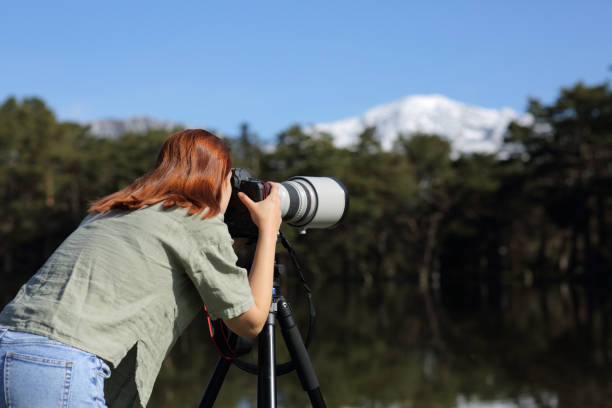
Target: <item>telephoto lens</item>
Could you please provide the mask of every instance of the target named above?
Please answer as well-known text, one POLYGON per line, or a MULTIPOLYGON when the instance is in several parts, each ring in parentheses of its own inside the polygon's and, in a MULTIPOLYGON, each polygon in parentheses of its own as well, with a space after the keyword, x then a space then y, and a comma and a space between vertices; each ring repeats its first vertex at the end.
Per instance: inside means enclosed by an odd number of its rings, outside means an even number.
MULTIPOLYGON (((347 213, 349 204, 349 196, 345 187, 338 179, 331 177, 318 177, 296 176, 282 182, 278 182, 281 201, 281 211, 283 221, 296 228, 302 233, 311 228, 332 228, 339 224, 347 213)), ((252 237, 257 235, 257 229, 250 219, 249 213, 237 196, 238 192, 242 192, 249 196, 253 201, 259 201, 265 199, 270 190, 270 184, 252 177, 246 169, 234 168, 232 172, 232 195, 225 216, 225 220, 233 237, 252 237)))
POLYGON ((332 177, 315 177, 295 176, 286 181, 279 183, 279 192, 281 199, 281 209, 283 221, 304 231, 308 228, 332 228, 338 224, 347 212, 349 196, 347 190, 340 181, 332 177))

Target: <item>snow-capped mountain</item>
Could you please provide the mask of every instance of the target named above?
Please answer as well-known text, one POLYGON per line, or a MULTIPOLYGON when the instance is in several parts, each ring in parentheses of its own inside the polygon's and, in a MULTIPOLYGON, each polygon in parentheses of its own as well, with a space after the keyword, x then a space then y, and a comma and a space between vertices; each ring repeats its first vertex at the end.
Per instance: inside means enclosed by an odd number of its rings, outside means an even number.
POLYGON ((95 120, 88 123, 90 127, 90 133, 96 136, 101 137, 115 138, 129 132, 138 133, 143 133, 152 130, 171 130, 177 127, 181 127, 184 126, 176 122, 164 121, 144 116, 137 116, 126 119, 109 119, 95 120))
MULTIPOLYGON (((334 136, 335 144, 340 147, 348 147, 356 144, 358 136, 365 128, 375 126, 379 140, 385 150, 391 149, 399 134, 407 136, 416 133, 436 134, 445 137, 451 141, 454 152, 498 152, 508 125, 513 120, 525 125, 532 123, 533 119, 530 114, 520 114, 510 108, 492 109, 469 105, 453 100, 441 95, 416 95, 370 109, 362 115, 328 123, 320 123, 304 127, 308 133, 325 132, 334 136)), ((175 128, 184 128, 183 124, 142 116, 125 119, 110 119, 96 120, 89 122, 91 134, 98 136, 114 138, 128 132, 140 133, 155 129, 171 130, 175 128)))
POLYGON ((513 120, 525 125, 530 124, 533 120, 530 114, 520 114, 510 108, 492 109, 474 106, 455 101, 441 95, 418 95, 409 97, 390 103, 372 108, 359 117, 353 117, 329 123, 323 123, 307 126, 307 132, 326 132, 332 135, 337 146, 344 147, 354 145, 357 141, 358 136, 365 128, 375 126, 378 137, 384 150, 390 150, 399 133, 406 136, 416 133, 436 134, 450 139, 454 152, 495 152, 499 150, 508 125, 513 120))

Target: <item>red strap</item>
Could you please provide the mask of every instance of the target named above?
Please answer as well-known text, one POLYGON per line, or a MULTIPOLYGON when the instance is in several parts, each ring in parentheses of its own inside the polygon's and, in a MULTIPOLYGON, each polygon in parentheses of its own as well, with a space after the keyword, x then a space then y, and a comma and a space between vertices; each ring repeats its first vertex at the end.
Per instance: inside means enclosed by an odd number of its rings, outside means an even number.
MULTIPOLYGON (((215 337, 213 329, 211 320, 207 310, 206 305, 204 305, 204 308, 208 325, 210 337, 214 346, 221 357, 227 360, 231 360, 232 357, 223 353, 223 352, 217 343, 215 337)), ((234 354, 234 351, 230 345, 224 330, 224 325, 221 325, 221 332, 225 341, 225 344, 230 353, 234 354)))

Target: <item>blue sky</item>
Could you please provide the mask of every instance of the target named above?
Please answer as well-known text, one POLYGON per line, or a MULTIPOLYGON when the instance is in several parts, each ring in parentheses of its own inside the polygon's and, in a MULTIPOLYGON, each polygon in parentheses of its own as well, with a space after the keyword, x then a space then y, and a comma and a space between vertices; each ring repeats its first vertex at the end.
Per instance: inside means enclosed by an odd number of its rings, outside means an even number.
POLYGON ((214 1, 165 2, 111 1, 26 1, 4 2, 0 7, 0 98, 34 96, 42 97, 63 121, 143 115, 236 133, 241 121, 247 121, 264 140, 292 124, 332 121, 359 114, 372 107, 410 95, 439 93, 466 103, 495 108, 507 106, 523 112, 530 95, 550 103, 561 88, 582 80, 592 85, 612 78, 612 1, 509 1, 420 1, 214 1))

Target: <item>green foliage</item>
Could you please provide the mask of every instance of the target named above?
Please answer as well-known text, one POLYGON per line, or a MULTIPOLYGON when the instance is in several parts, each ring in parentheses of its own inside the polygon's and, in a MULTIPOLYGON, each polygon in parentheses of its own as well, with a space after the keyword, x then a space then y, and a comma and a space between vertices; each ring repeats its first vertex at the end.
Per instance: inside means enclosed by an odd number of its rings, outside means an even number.
POLYGON ((524 164, 525 184, 523 196, 532 203, 531 209, 543 218, 537 227, 545 236, 541 236, 533 256, 541 264, 548 260, 555 265, 553 272, 559 276, 586 275, 590 283, 588 290, 593 291, 597 281, 605 278, 611 259, 610 222, 612 171, 612 94, 607 83, 592 88, 580 83, 571 88, 562 89, 561 94, 552 106, 544 106, 534 99, 530 103, 530 112, 534 115, 535 125, 524 128, 515 124, 510 127, 508 142, 518 144, 514 159, 524 164))

